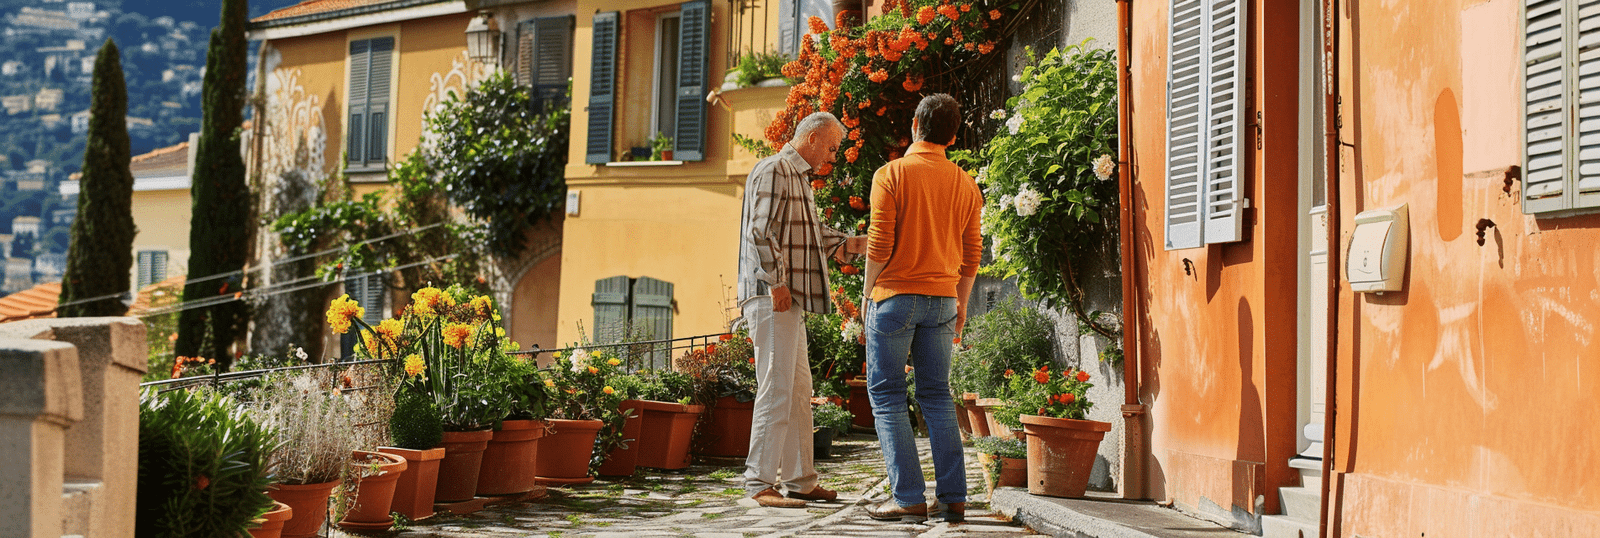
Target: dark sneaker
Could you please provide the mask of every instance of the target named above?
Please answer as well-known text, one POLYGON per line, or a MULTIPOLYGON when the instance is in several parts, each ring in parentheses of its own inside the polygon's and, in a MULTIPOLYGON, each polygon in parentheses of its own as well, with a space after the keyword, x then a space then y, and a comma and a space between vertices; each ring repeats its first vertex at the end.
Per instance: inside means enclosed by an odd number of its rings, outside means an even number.
POLYGON ((927 509, 929 517, 941 517, 946 523, 961 523, 965 522, 964 516, 965 508, 965 502, 945 504, 934 501, 934 505, 927 509))
POLYGON ((890 498, 876 505, 867 508, 867 513, 872 519, 886 521, 895 521, 917 523, 927 520, 927 506, 923 504, 907 507, 900 506, 894 499, 890 498))
POLYGON ((761 506, 765 507, 788 508, 804 508, 806 505, 806 501, 798 499, 786 498, 775 489, 770 487, 757 493, 751 497, 754 500, 761 506))
POLYGON ((814 486, 810 491, 802 493, 800 492, 790 492, 786 495, 790 498, 812 501, 823 501, 823 502, 836 500, 838 496, 836 491, 829 490, 820 486, 814 486))

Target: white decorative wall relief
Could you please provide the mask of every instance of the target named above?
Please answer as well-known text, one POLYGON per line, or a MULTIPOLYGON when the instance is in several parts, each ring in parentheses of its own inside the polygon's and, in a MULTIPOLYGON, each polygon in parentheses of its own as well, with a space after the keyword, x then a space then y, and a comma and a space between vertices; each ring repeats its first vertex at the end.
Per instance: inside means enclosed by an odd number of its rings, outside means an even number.
POLYGON ((308 94, 300 83, 301 69, 279 69, 273 71, 266 83, 266 126, 262 147, 262 173, 274 184, 288 175, 300 181, 318 185, 325 175, 326 135, 323 125, 323 109, 318 96, 308 94))
POLYGON ((423 137, 422 146, 427 150, 436 146, 437 136, 426 127, 430 116, 439 111, 452 94, 458 99, 464 98, 467 91, 499 70, 498 66, 481 63, 470 58, 464 50, 458 57, 452 59, 452 69, 445 73, 435 72, 430 77, 430 89, 423 102, 422 127, 423 137))

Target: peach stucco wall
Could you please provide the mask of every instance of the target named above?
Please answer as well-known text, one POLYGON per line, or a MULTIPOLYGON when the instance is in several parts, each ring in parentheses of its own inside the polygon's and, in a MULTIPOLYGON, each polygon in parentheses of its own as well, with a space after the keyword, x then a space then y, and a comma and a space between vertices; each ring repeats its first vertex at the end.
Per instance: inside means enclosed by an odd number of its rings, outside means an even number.
POLYGON ((1252 55, 1265 59, 1252 65, 1258 108, 1264 113, 1262 145, 1250 152, 1246 192, 1253 208, 1245 229, 1246 241, 1184 250, 1164 250, 1164 205, 1168 5, 1157 2, 1134 2, 1133 20, 1136 205, 1140 221, 1136 227, 1140 299, 1146 318, 1141 336, 1141 399, 1151 405, 1152 492, 1185 508, 1224 517, 1242 510, 1257 514, 1276 511, 1276 487, 1293 484, 1287 463, 1295 450, 1296 390, 1295 272, 1297 188, 1294 42, 1298 19, 1292 8, 1263 11, 1253 4, 1252 55))
MULTIPOLYGON (((1507 170, 1521 164, 1520 4, 1514 0, 1358 1, 1341 4, 1341 112, 1340 199, 1341 256, 1358 211, 1406 203, 1410 211, 1410 250, 1404 290, 1381 295, 1352 294, 1342 281, 1337 317, 1339 351, 1336 374, 1334 523, 1342 536, 1575 536, 1600 528, 1599 445, 1600 400, 1590 380, 1600 361, 1600 215, 1533 218, 1521 213, 1519 181, 1506 185, 1507 170), (1481 218, 1494 221, 1480 247, 1474 226, 1481 218)), ((1264 495, 1271 514, 1277 486, 1294 484, 1283 471, 1283 440, 1293 441, 1294 382, 1297 248, 1294 233, 1297 131, 1294 118, 1295 70, 1295 23, 1292 3, 1252 1, 1251 73, 1263 142, 1250 155, 1248 195, 1254 210, 1244 242, 1178 251, 1164 251, 1165 112, 1168 2, 1133 2, 1132 53, 1137 279, 1145 316, 1140 335, 1141 398, 1150 405, 1153 495, 1195 508, 1247 509, 1251 495, 1264 495)))
POLYGON ((1345 535, 1503 535, 1577 535, 1565 531, 1595 528, 1600 508, 1600 460, 1593 449, 1600 445, 1600 399, 1585 376, 1600 367, 1596 321, 1600 316, 1600 215, 1541 219, 1521 214, 1519 181, 1506 190, 1506 170, 1521 163, 1520 5, 1512 0, 1453 0, 1403 3, 1360 1, 1343 29, 1343 116, 1355 119, 1340 135, 1356 147, 1342 153, 1342 214, 1345 230, 1357 211, 1405 203, 1410 207, 1410 269, 1403 292, 1343 298, 1339 383, 1339 470, 1346 472, 1342 522, 1345 535), (1466 517, 1469 506, 1493 507, 1497 517, 1466 517), (1480 247, 1474 226, 1482 218, 1494 221, 1480 247), (1411 508, 1397 513, 1394 503, 1411 508))

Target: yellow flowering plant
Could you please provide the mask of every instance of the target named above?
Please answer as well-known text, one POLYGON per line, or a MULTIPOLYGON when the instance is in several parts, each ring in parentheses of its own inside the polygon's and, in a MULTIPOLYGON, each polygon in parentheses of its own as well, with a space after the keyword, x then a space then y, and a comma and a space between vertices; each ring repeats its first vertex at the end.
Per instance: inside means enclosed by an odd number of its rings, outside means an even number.
POLYGON ((431 286, 415 291, 398 318, 385 319, 374 326, 361 321, 364 310, 346 295, 334 300, 327 312, 328 323, 335 332, 344 333, 354 328, 361 334, 358 352, 368 358, 394 360, 394 369, 401 378, 399 390, 426 397, 440 413, 446 431, 464 431, 490 427, 510 415, 542 415, 547 399, 541 385, 534 383, 538 368, 526 358, 507 354, 519 346, 505 337, 502 319, 490 296, 474 296, 458 285, 442 290, 431 286), (531 384, 534 390, 523 390, 531 384))
POLYGON ((620 359, 608 349, 589 349, 581 345, 574 345, 569 352, 557 353, 551 368, 540 373, 548 375, 543 384, 554 392, 550 417, 573 420, 600 419, 604 424, 597 437, 591 460, 591 470, 597 469, 609 452, 624 442, 622 430, 627 413, 619 408, 626 395, 620 388, 627 371, 620 359))

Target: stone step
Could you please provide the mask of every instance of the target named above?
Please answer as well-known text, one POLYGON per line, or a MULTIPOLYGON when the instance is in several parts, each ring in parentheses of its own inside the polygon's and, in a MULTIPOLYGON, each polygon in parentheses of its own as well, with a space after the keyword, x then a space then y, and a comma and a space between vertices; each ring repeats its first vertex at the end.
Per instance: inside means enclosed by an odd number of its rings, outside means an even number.
POLYGON ((1282 515, 1304 522, 1316 523, 1320 518, 1320 491, 1302 487, 1279 488, 1282 515))
POLYGON ((1262 517, 1262 538, 1315 538, 1317 534, 1317 524, 1304 522, 1279 515, 1268 515, 1262 517))
POLYGON ((1297 457, 1289 459, 1289 466, 1297 471, 1300 475, 1300 485, 1314 491, 1320 491, 1321 483, 1321 460, 1317 459, 1303 458, 1297 457))

